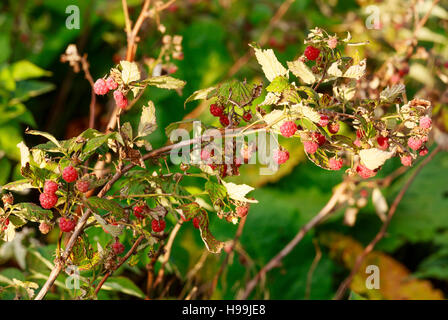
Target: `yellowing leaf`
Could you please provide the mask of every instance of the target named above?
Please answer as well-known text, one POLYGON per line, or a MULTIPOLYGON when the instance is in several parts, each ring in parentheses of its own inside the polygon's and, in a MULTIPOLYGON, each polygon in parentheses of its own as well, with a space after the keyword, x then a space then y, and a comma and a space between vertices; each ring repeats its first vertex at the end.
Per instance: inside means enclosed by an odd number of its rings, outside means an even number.
POLYGON ((273 81, 276 77, 281 76, 288 76, 288 71, 277 59, 272 49, 264 49, 254 48, 256 57, 266 77, 269 81, 273 81))
POLYGON ((228 194, 231 199, 243 202, 256 203, 258 203, 258 201, 245 198, 246 194, 253 190, 254 190, 254 188, 245 184, 238 185, 234 183, 227 183, 223 180, 223 184, 226 188, 228 194))
POLYGON ((405 92, 405 87, 402 83, 394 85, 391 87, 387 86, 380 94, 380 97, 381 101, 386 102, 393 102, 397 96, 405 92))
POLYGON ((360 151, 359 154, 361 161, 368 169, 373 170, 374 170, 386 163, 384 162, 393 156, 394 152, 389 152, 381 150, 377 148, 371 148, 369 149, 365 149, 360 151))
POLYGON ((363 60, 359 62, 359 64, 349 67, 347 71, 344 73, 343 77, 352 78, 359 80, 365 73, 366 69, 366 59, 363 59, 363 60))
POLYGON ((310 107, 302 104, 303 103, 299 103, 292 106, 291 107, 291 111, 294 112, 301 114, 305 117, 314 122, 317 123, 320 121, 320 115, 317 111, 310 107))
POLYGON ((24 142, 22 141, 16 146, 20 149, 21 157, 21 166, 23 167, 27 166, 25 165, 30 162, 30 153, 28 148, 24 142))
POLYGON ((153 102, 149 101, 147 107, 143 106, 140 121, 138 128, 138 136, 141 137, 148 135, 153 132, 154 132, 157 127, 156 122, 155 107, 153 102))
POLYGON ((327 71, 327 74, 331 76, 337 77, 341 77, 342 76, 342 72, 338 67, 340 63, 338 62, 340 61, 337 61, 333 63, 332 64, 327 71))
POLYGON ((287 62, 288 67, 291 72, 297 77, 307 84, 311 84, 315 82, 316 80, 315 76, 309 68, 303 62, 299 60, 296 60, 292 62, 287 62))
POLYGON ((124 83, 127 84, 131 83, 131 82, 140 80, 140 72, 138 68, 138 65, 134 62, 125 61, 121 61, 120 63, 122 67, 121 76, 124 83))

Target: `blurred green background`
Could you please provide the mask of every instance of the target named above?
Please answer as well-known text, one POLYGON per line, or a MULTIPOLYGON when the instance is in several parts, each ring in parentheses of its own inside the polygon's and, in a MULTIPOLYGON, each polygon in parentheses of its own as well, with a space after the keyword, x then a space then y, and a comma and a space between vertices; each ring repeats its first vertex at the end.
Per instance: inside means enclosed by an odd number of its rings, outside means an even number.
MULTIPOLYGON (((29 127, 50 132, 60 139, 74 136, 87 128, 90 97, 90 86, 81 72, 76 75, 68 64, 59 61, 69 43, 76 43, 81 54, 87 53, 91 74, 95 79, 103 76, 114 64, 123 59, 126 43, 121 1, 91 0, 5 0, 0 3, 0 185, 19 178, 20 154, 16 144, 23 140, 30 146, 41 141, 36 136, 23 136, 24 129, 29 127), (66 28, 66 7, 72 4, 79 6, 81 15, 80 30, 66 28)), ((228 78, 228 71, 238 59, 249 51, 248 43, 258 41, 283 1, 277 0, 179 0, 160 16, 168 34, 183 35, 184 60, 175 61, 179 71, 172 75, 188 82, 182 94, 149 87, 141 99, 142 103, 150 99, 155 103, 159 129, 149 139, 154 147, 162 146, 167 140, 163 129, 170 123, 181 120, 199 106, 190 102, 184 110, 183 101, 196 90, 214 85, 228 78)), ((396 279, 376 290, 365 292, 360 288, 352 297, 409 299, 426 298, 440 298, 448 295, 448 156, 446 152, 440 154, 422 171, 402 201, 386 236, 377 247, 380 252, 375 258, 385 279, 396 279)), ((248 183, 258 188, 252 194, 260 203, 251 207, 239 248, 212 297, 232 299, 241 287, 295 235, 298 229, 319 211, 330 197, 332 188, 342 180, 342 173, 327 172, 308 162, 297 142, 292 159, 276 176, 263 177, 249 166, 242 171, 242 176, 230 180, 248 183)), ((369 72, 373 72, 390 56, 394 55, 394 44, 407 38, 411 31, 405 26, 397 28, 395 18, 405 16, 410 1, 298 0, 292 2, 286 14, 269 31, 266 47, 272 47, 282 63, 302 54, 304 48, 303 40, 310 29, 320 27, 332 33, 350 31, 354 41, 371 41, 370 45, 358 48, 360 56, 368 57, 369 72), (371 3, 379 5, 385 18, 381 30, 366 30, 364 24, 367 14, 364 8, 371 3)), ((277 299, 330 299, 349 271, 346 267, 353 263, 358 243, 365 246, 374 236, 382 224, 370 200, 368 205, 361 209, 354 227, 344 226, 344 212, 339 212, 307 235, 278 268, 269 273, 253 297, 277 299), (323 255, 315 260, 317 250, 323 255)), ((0 274, 26 280, 32 274, 32 280, 41 283, 50 270, 36 260, 36 252, 51 262, 56 235, 41 236, 36 229, 27 228, 13 244, 0 243, 0 274)), ((174 297, 181 292, 183 278, 204 253, 204 245, 195 229, 190 225, 182 228, 175 242, 168 271, 175 280, 166 297, 174 297)), ((410 73, 405 80, 409 97, 419 93, 434 94, 435 106, 447 107, 442 98, 447 86, 437 76, 444 68, 421 60, 412 64, 410 73)), ((429 33, 420 37, 422 47, 448 62, 448 41, 447 36, 448 6, 446 1, 441 1, 425 28, 429 33)), ((144 258, 133 267, 125 267, 120 273, 134 280, 136 288, 117 276, 115 291, 101 292, 100 298, 116 298, 143 297, 145 277, 144 266, 148 261, 144 258)), ((154 23, 147 23, 142 29, 137 60, 157 56, 162 36, 154 23)), ((195 276, 193 282, 199 286, 212 280, 226 255, 208 255, 201 270, 195 276)), ((263 74, 252 56, 233 76, 240 79, 263 80, 263 74)), ((233 239, 237 227, 213 217, 211 230, 219 240, 233 239)), ((104 127, 114 104, 106 98, 98 98, 97 103, 97 127, 104 127)), ((409 173, 382 191, 390 204, 409 173)), ((140 103, 125 115, 123 121, 138 122, 140 103)), ((134 20, 140 9, 141 0, 127 0, 134 20)), ((399 166, 399 161, 389 161, 380 174, 385 176, 399 166)), ((18 199, 37 200, 36 194, 17 194, 18 199)), ((215 120, 205 111, 199 118, 209 123, 215 120)), ((70 294, 50 295, 49 298, 69 298, 70 294)))

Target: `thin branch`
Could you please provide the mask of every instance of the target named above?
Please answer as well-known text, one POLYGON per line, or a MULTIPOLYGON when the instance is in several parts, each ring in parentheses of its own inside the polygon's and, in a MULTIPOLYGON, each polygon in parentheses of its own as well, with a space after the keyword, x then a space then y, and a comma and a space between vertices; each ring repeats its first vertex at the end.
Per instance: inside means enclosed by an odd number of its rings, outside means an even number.
POLYGON ((312 278, 315 270, 322 256, 322 252, 317 241, 313 239, 313 243, 315 247, 316 253, 315 258, 314 258, 307 275, 307 280, 305 298, 307 300, 309 299, 311 291, 312 278))
POLYGON ((407 191, 417 176, 426 164, 430 162, 439 151, 442 151, 439 145, 432 152, 432 153, 425 158, 415 170, 411 176, 407 181, 394 200, 390 208, 386 219, 381 228, 377 234, 374 238, 366 247, 362 253, 358 256, 354 266, 349 275, 340 285, 334 298, 336 301, 344 297, 346 291, 349 287, 354 277, 359 270, 364 260, 370 252, 371 253, 375 246, 385 235, 388 227, 396 211, 399 204, 407 191))
POLYGON ((94 128, 95 124, 95 113, 96 95, 94 91, 94 82, 89 70, 89 64, 87 60, 87 54, 84 54, 84 55, 81 59, 82 68, 84 72, 85 76, 85 77, 88 81, 91 87, 91 98, 89 110, 89 128, 94 128))

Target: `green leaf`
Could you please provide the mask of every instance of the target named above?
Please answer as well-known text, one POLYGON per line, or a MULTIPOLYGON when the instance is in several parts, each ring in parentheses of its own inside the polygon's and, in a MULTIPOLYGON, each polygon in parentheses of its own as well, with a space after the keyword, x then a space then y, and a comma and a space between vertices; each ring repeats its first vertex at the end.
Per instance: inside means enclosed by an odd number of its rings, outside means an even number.
POLYGON ((102 289, 107 290, 112 290, 121 292, 130 295, 143 299, 145 298, 145 294, 129 279, 124 277, 119 276, 121 277, 109 277, 107 281, 103 285, 102 289))
POLYGON ((38 78, 44 76, 51 76, 52 73, 41 68, 26 60, 22 60, 12 64, 10 68, 14 79, 16 81, 25 80, 33 78, 38 78))
POLYGON ((219 200, 221 200, 225 198, 227 194, 227 190, 223 185, 211 181, 207 181, 205 185, 205 190, 209 195, 212 202, 214 204, 219 200))
POLYGON ((120 218, 124 215, 124 211, 123 209, 119 204, 112 200, 96 197, 90 197, 86 199, 88 206, 94 210, 94 211, 98 212, 99 209, 105 210, 112 213, 115 217, 120 218))
POLYGON ((151 86, 155 86, 159 88, 168 89, 180 89, 184 87, 186 83, 185 81, 181 80, 168 76, 158 76, 150 78, 149 78, 141 82, 143 83, 151 86))
POLYGON ((20 203, 12 206, 12 213, 21 218, 34 222, 39 222, 43 220, 50 220, 53 218, 53 214, 51 210, 47 210, 33 203, 20 203))
POLYGON ((26 101, 31 98, 49 92, 55 88, 54 84, 46 82, 31 80, 24 80, 26 81, 21 81, 16 84, 16 90, 14 91, 14 95, 8 104, 13 105, 22 102, 26 101))
POLYGON ((22 191, 31 188, 36 188, 31 184, 29 179, 22 179, 20 180, 14 181, 7 184, 2 187, 2 190, 18 191, 22 191))
POLYGON ((278 76, 272 81, 266 89, 267 91, 272 92, 281 92, 285 90, 290 86, 289 82, 287 78, 283 76, 278 76))
POLYGON ((103 134, 99 136, 89 139, 85 145, 82 150, 82 153, 80 157, 81 160, 85 160, 89 158, 96 150, 106 144, 108 140, 117 135, 114 133, 110 133, 108 134, 103 134))
POLYGON ((52 135, 46 132, 39 131, 35 130, 28 130, 24 132, 27 134, 35 135, 39 135, 42 136, 46 138, 55 144, 57 147, 62 149, 62 147, 58 140, 52 135))
POLYGON ((209 88, 198 90, 196 91, 186 99, 184 103, 184 107, 185 107, 187 103, 192 101, 197 100, 209 99, 209 96, 207 96, 217 88, 213 87, 209 87, 209 88))
POLYGON ((123 230, 122 226, 120 226, 109 224, 99 215, 94 212, 92 212, 93 215, 97 221, 103 228, 106 231, 114 237, 118 237, 122 232, 123 230))

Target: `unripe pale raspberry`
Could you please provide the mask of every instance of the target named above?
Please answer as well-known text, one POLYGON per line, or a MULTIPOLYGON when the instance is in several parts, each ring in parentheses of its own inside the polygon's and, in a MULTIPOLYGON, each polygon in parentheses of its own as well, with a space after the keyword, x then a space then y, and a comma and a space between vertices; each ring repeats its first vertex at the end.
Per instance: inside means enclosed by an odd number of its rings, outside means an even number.
POLYGON ((62 232, 69 232, 73 231, 76 225, 75 221, 73 220, 67 219, 63 217, 59 219, 59 225, 62 232))
POLYGON ((210 113, 214 116, 218 117, 222 115, 224 110, 223 109, 222 107, 217 105, 218 104, 211 104, 210 107, 210 113))
POLYGON ((227 127, 230 123, 230 122, 227 115, 224 114, 220 116, 219 119, 222 126, 227 127))
POLYGON ((401 156, 400 159, 403 166, 411 166, 412 164, 412 156, 410 155, 403 155, 405 156, 401 156))
POLYGON ((96 95, 103 95, 107 94, 109 90, 106 81, 103 79, 101 78, 97 80, 96 81, 94 84, 94 91, 96 95))
POLYGON ((201 160, 205 161, 209 159, 210 159, 211 155, 211 152, 207 149, 205 148, 201 150, 201 160))
POLYGON ((41 193, 39 197, 40 205, 41 203, 42 208, 46 209, 50 209, 55 206, 58 200, 57 196, 53 193, 41 193))
POLYGON ((359 164, 356 168, 358 175, 364 179, 366 179, 372 177, 376 175, 376 172, 372 170, 369 169, 363 165, 359 164))
POLYGON ((116 82, 115 81, 112 77, 108 77, 106 80, 106 84, 108 89, 111 90, 116 90, 118 87, 118 83, 116 82))
POLYGON ((290 137, 294 135, 297 130, 297 128, 296 124, 292 121, 286 121, 281 125, 280 130, 281 134, 285 137, 290 137))
POLYGON ((389 138, 387 137, 379 136, 377 139, 377 141, 379 148, 383 150, 387 150, 389 147, 389 138))
POLYGON ((44 185, 44 193, 50 194, 54 194, 58 189, 58 184, 55 182, 51 180, 47 180, 44 185))
POLYGON ((133 212, 136 218, 137 217, 139 219, 143 219, 145 216, 142 214, 145 208, 145 206, 143 205, 139 206, 135 206, 133 209, 133 212))
POLYGON ((318 125, 321 127, 324 127, 328 125, 329 123, 329 117, 325 115, 322 115, 320 118, 318 125))
POLYGON ((410 137, 408 140, 408 146, 413 150, 417 150, 421 147, 423 142, 419 139, 414 137, 410 137))
POLYGON ((360 146, 361 148, 362 143, 361 145, 361 140, 357 139, 355 140, 354 140, 353 144, 359 148, 360 146))
POLYGON ((246 216, 248 212, 248 209, 250 209, 246 206, 240 206, 236 207, 236 213, 238 217, 242 218, 246 216))
POLYGON ((310 60, 313 61, 317 59, 320 53, 320 51, 319 49, 312 46, 307 46, 304 52, 305 57, 310 60))
POLYGON ((82 193, 86 193, 89 189, 90 188, 90 184, 89 181, 85 180, 78 180, 76 184, 76 188, 82 193))
POLYGON ((336 171, 341 169, 343 165, 343 161, 342 159, 330 158, 329 161, 329 168, 336 171))
POLYGON ((247 122, 249 122, 252 118, 252 113, 249 111, 245 112, 243 115, 243 119, 247 122))
POLYGON ((166 224, 165 220, 161 219, 162 220, 153 219, 151 223, 152 230, 155 232, 161 232, 165 229, 166 225, 166 224))
POLYGON ((419 154, 420 156, 424 156, 428 154, 428 152, 429 152, 427 147, 425 146, 423 147, 419 150, 419 154))
POLYGON ((338 41, 336 37, 332 37, 328 39, 327 44, 331 49, 335 49, 338 43, 338 41))
POLYGON ((64 169, 62 173, 62 178, 68 183, 70 183, 76 181, 78 177, 78 174, 76 170, 73 166, 69 166, 65 168, 64 169))
POLYGON ((338 132, 340 128, 339 123, 335 122, 334 122, 327 124, 328 131, 333 134, 336 134, 338 132))
POLYGON ((199 229, 200 225, 200 221, 199 218, 195 217, 194 219, 193 217, 193 226, 197 229, 199 229))
POLYGON ((313 132, 312 135, 313 140, 318 143, 319 146, 322 146, 326 141, 326 139, 324 135, 318 132, 313 132))
POLYGON ((112 246, 114 253, 118 255, 122 253, 123 253, 125 248, 123 244, 117 241, 118 242, 115 242, 112 246))
POLYGON ((310 154, 314 154, 317 150, 319 146, 318 143, 317 143, 313 141, 304 141, 303 143, 305 151, 310 154))
POLYGON ((431 127, 432 123, 432 121, 430 117, 426 116, 424 117, 422 117, 419 122, 419 126, 424 129, 429 129, 431 127))
POLYGON ((42 234, 47 234, 51 230, 51 226, 45 222, 41 222, 39 226, 39 229, 42 234))
POLYGON ((115 90, 113 94, 116 104, 119 108, 124 109, 126 108, 128 104, 128 100, 126 96, 120 91, 119 90, 115 90))
POLYGON ((275 162, 280 165, 281 164, 285 163, 289 158, 289 152, 286 150, 282 150, 276 149, 275 151, 274 149, 273 158, 275 162))

